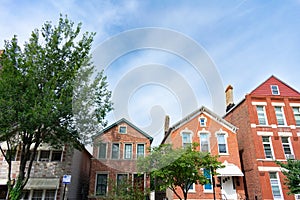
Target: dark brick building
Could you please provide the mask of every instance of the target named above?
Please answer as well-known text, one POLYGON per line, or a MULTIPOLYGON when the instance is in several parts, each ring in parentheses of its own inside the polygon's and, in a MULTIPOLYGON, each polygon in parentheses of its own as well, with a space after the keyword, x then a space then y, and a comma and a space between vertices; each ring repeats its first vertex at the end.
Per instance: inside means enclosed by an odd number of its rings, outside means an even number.
MULTIPOLYGON (((300 159, 300 93, 274 76, 272 76, 251 92, 245 96, 245 98, 226 113, 225 119, 238 127, 237 135, 242 167, 245 175, 245 188, 249 199, 281 199, 290 200, 295 199, 295 195, 287 195, 288 191, 284 185, 284 177, 279 166, 273 161, 285 161, 288 159, 300 159)), ((228 106, 232 100, 231 95, 225 95, 230 97, 227 101, 228 106)), ((232 88, 228 88, 227 92, 232 93, 232 88)))
POLYGON ((99 197, 107 196, 108 193, 112 191, 113 187, 110 183, 114 183, 116 184, 123 179, 131 180, 133 184, 138 182, 142 184, 142 189, 150 188, 150 179, 149 175, 143 174, 142 175, 138 174, 136 163, 137 163, 137 158, 141 156, 143 157, 147 155, 153 138, 124 118, 103 129, 93 140, 93 154, 90 179, 89 196, 90 199, 96 199, 99 197))

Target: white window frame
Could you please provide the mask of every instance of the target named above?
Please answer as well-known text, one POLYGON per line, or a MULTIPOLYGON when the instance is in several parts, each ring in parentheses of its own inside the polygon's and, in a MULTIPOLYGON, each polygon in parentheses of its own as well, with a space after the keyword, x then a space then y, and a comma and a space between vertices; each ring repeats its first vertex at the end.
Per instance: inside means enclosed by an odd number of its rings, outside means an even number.
POLYGON ((274 200, 281 200, 283 199, 283 195, 281 186, 280 179, 278 175, 278 172, 274 172, 270 171, 269 173, 270 183, 272 193, 274 200), (278 185, 279 190, 280 194, 280 198, 278 198, 274 197, 272 186, 272 181, 275 182, 273 181, 277 181, 277 184, 273 184, 276 186, 278 185), (275 173, 276 177, 276 179, 271 178, 271 173, 275 173))
POLYGON ((191 186, 191 187, 193 187, 188 189, 188 193, 195 193, 196 192, 195 187, 196 186, 194 182, 191 186))
POLYGON ((111 146, 111 159, 118 160, 116 159, 120 159, 120 143, 112 143, 111 146), (113 158, 113 148, 114 144, 118 144, 118 158, 113 158))
POLYGON ((180 136, 181 134, 182 142, 182 147, 185 148, 185 144, 189 144, 192 145, 193 132, 189 130, 183 130, 182 132, 181 130, 180 136), (189 137, 190 143, 184 143, 183 137, 185 134, 189 135, 189 137))
POLYGON ((108 143, 102 142, 100 144, 99 142, 98 153, 98 159, 107 159, 107 155, 108 143), (100 150, 101 144, 105 144, 105 158, 100 158, 100 150))
POLYGON ((271 160, 275 159, 275 157, 272 144, 272 140, 270 136, 262 136, 262 141, 264 153, 265 159, 273 159, 271 160), (269 144, 271 149, 272 158, 267 158, 265 149, 264 144, 269 144), (264 137, 269 139, 269 142, 264 142, 263 139, 264 137))
MULTIPOLYGON (((42 190, 42 200, 45 200, 46 196, 46 191, 52 190, 55 191, 54 199, 57 199, 57 189, 33 189, 35 190, 31 189, 33 190, 25 190, 23 191, 28 191, 28 199, 32 199, 33 197, 33 192, 37 190, 42 190)), ((23 194, 22 197, 19 199, 24 200, 23 194)))
POLYGON ((210 186, 211 184, 211 189, 205 189, 205 184, 203 185, 203 189, 204 193, 212 193, 213 191, 212 179, 213 177, 212 178, 212 174, 210 170, 211 169, 203 169, 203 174, 205 177, 204 173, 204 170, 208 170, 210 175, 210 183, 211 181, 210 186))
POLYGON ((143 156, 141 156, 142 158, 145 157, 145 152, 146 154, 145 150, 145 146, 147 146, 143 143, 140 143, 136 144, 136 158, 139 158, 138 152, 139 154, 138 150, 138 146, 141 145, 143 145, 143 156))
POLYGON ((210 149, 210 133, 208 132, 201 132, 201 131, 198 133, 200 142, 199 141, 200 145, 200 151, 203 152, 202 149, 202 144, 201 135, 207 135, 208 150, 207 152, 211 152, 210 149))
POLYGON ((124 149, 123 153, 124 151, 123 155, 124 153, 123 157, 125 160, 129 160, 133 159, 133 147, 132 143, 125 143, 124 145, 124 149), (130 157, 131 158, 127 158, 126 155, 127 154, 126 150, 126 146, 131 146, 130 157))
POLYGON ((280 95, 280 93, 278 85, 270 85, 271 89, 272 96, 273 95, 280 95))
POLYGON ((227 139, 228 137, 228 133, 224 131, 220 130, 221 131, 216 132, 216 134, 215 134, 217 138, 218 152, 219 155, 227 155, 229 154, 228 149, 228 143, 227 139), (225 146, 226 148, 226 153, 220 153, 219 142, 218 136, 220 135, 224 135, 225 146))
POLYGON ((120 125, 118 128, 118 133, 123 134, 127 134, 127 126, 125 125, 120 125), (122 132, 121 129, 125 129, 125 132, 122 132))
POLYGON ((285 151, 284 150, 284 145, 288 145, 290 150, 290 154, 293 155, 294 155, 294 154, 291 142, 290 137, 286 136, 281 136, 282 147, 286 158, 288 158, 288 157, 285 151), (283 143, 282 138, 287 138, 288 139, 288 143, 283 143))
POLYGON ((279 126, 287 126, 287 124, 284 111, 283 106, 274 106, 275 115, 276 117, 278 127, 279 126), (282 115, 283 121, 284 124, 282 125, 283 124, 278 124, 278 116, 276 115, 282 115), (280 108, 280 111, 276 111, 276 108, 280 108))
POLYGON ((199 118, 199 123, 200 127, 206 127, 207 125, 206 126, 207 120, 207 118, 202 116, 200 117, 199 118), (202 125, 202 121, 203 119, 203 123, 202 125))
POLYGON ((267 126, 268 125, 268 121, 266 113, 266 109, 265 105, 256 105, 257 116, 258 120, 258 125, 263 126, 267 126), (263 114, 265 122, 265 124, 260 124, 260 115, 258 114, 263 114), (262 107, 263 109, 261 112, 260 110, 259 112, 258 107, 262 107))
POLYGON ((296 115, 297 116, 300 118, 300 107, 298 106, 294 106, 292 107, 295 121, 295 125, 298 126, 300 126, 300 119, 299 122, 297 125, 296 115), (296 111, 295 113, 295 109, 298 109, 297 113, 296 111))

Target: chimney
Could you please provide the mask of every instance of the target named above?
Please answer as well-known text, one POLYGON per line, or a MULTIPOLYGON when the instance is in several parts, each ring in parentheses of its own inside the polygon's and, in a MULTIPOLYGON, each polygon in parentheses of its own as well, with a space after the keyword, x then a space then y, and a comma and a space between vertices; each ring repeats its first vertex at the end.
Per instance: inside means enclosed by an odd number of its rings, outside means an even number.
POLYGON ((165 117, 164 131, 165 134, 168 132, 170 124, 170 118, 167 114, 165 117))
POLYGON ((233 101, 233 87, 230 85, 228 85, 225 91, 226 99, 226 112, 228 111, 235 105, 233 101))

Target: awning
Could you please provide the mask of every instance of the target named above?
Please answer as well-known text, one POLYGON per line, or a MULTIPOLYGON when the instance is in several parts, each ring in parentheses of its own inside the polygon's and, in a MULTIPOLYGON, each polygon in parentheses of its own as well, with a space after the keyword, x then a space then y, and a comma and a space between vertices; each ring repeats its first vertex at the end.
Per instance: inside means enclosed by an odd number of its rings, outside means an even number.
POLYGON ((29 178, 29 179, 24 189, 30 190, 33 189, 57 189, 59 186, 59 178, 29 178))
POLYGON ((219 174, 217 176, 221 177, 222 176, 244 176, 242 172, 239 168, 239 167, 232 163, 228 163, 227 161, 226 161, 222 164, 226 166, 224 168, 220 168, 215 171, 219 174))

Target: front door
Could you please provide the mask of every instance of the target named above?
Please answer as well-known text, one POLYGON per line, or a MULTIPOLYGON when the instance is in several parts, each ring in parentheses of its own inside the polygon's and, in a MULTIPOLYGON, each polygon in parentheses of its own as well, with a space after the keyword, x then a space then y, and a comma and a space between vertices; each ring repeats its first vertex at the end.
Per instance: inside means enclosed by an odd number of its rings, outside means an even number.
POLYGON ((222 198, 224 200, 237 200, 237 196, 236 191, 234 185, 233 177, 221 177, 221 181, 222 189, 221 188, 222 198))

